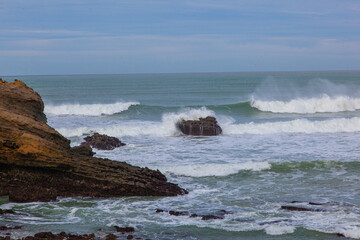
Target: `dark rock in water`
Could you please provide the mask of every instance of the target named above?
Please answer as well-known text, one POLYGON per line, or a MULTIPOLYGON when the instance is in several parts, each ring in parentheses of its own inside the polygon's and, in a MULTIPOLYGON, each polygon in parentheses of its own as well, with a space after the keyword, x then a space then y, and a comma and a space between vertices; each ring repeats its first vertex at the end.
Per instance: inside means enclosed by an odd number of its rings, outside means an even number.
POLYGON ((36 92, 21 81, 7 82, 0 79, 0 195, 9 195, 9 200, 18 202, 45 201, 55 200, 57 196, 66 197, 82 196, 87 197, 110 197, 133 196, 174 196, 188 193, 187 191, 167 181, 166 177, 158 171, 132 166, 124 162, 119 162, 82 155, 70 148, 70 141, 46 124, 46 117, 43 112, 44 105, 42 99, 36 92))
POLYGON ((0 215, 3 214, 16 214, 13 210, 5 209, 0 209, 0 215))
POLYGON ((84 139, 86 143, 82 143, 81 145, 88 144, 92 147, 93 147, 100 150, 112 150, 116 148, 121 146, 125 146, 127 144, 122 143, 118 138, 100 134, 99 133, 95 133, 91 136, 85 137, 84 139))
POLYGON ((23 227, 19 226, 10 227, 4 226, 0 226, 0 231, 13 230, 20 229, 23 227))
POLYGON ((79 146, 72 147, 71 150, 74 154, 76 154, 84 156, 92 156, 96 153, 94 152, 93 152, 91 147, 88 143, 84 143, 79 146))
POLYGON ((171 215, 178 216, 186 216, 190 214, 187 212, 173 211, 169 211, 170 216, 171 215))
POLYGON ((136 230, 132 227, 122 227, 114 226, 117 232, 123 232, 121 233, 129 232, 133 232, 136 230))
POLYGON ((218 135, 222 133, 222 129, 221 128, 217 123, 217 122, 216 118, 208 116, 209 117, 203 118, 198 119, 200 120, 183 120, 177 123, 177 127, 179 128, 181 132, 187 135, 202 136, 213 136, 218 135))
MULTIPOLYGON (((33 236, 28 236, 21 239, 30 240, 62 240, 66 239, 71 240, 94 240, 96 235, 92 234, 77 235, 71 234, 67 234, 64 232, 62 232, 58 234, 54 234, 50 232, 39 232, 41 233, 37 233, 33 236)), ((0 236, 0 240, 2 239, 0 236)))
POLYGON ((117 239, 117 236, 113 234, 109 234, 107 235, 105 240, 113 240, 117 239))
POLYGON ((225 210, 220 210, 215 212, 215 214, 210 214, 206 215, 193 213, 193 214, 190 213, 186 211, 168 211, 160 209, 158 209, 157 208, 156 213, 168 212, 170 215, 177 216, 189 216, 190 218, 194 218, 201 217, 201 219, 207 221, 205 220, 218 219, 224 219, 224 215, 233 213, 225 210))
POLYGON ((311 205, 320 206, 325 204, 312 202, 300 201, 293 201, 290 203, 296 203, 294 204, 299 203, 305 203, 311 205))
POLYGON ((221 216, 209 215, 204 215, 203 217, 202 215, 202 220, 207 220, 218 219, 222 219, 225 217, 221 216))
POLYGON ((303 207, 289 206, 281 206, 281 209, 292 211, 302 211, 317 212, 325 212, 325 210, 321 209, 307 208, 303 207))

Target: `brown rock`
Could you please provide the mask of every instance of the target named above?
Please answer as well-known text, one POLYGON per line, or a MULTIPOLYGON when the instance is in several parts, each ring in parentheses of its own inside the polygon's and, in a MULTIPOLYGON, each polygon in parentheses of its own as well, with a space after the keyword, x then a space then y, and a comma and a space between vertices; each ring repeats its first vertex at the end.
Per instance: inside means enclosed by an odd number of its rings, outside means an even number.
POLYGON ((54 200, 56 196, 68 197, 79 196, 104 197, 135 196, 174 196, 188 192, 174 184, 167 182, 166 177, 158 171, 132 166, 123 162, 119 162, 82 155, 70 148, 69 141, 55 130, 46 124, 46 118, 43 112, 44 105, 39 95, 20 81, 10 83, 0 80, 0 194, 9 195, 10 200, 20 202, 54 200))
POLYGON ((203 118, 198 119, 200 120, 183 120, 177 123, 177 126, 180 131, 184 134, 188 135, 201 136, 213 136, 218 135, 222 133, 222 129, 221 128, 217 123, 217 122, 216 118, 208 116, 209 117, 203 118))
POLYGON ((106 135, 98 134, 100 133, 95 133, 91 136, 88 136, 84 138, 85 142, 80 145, 85 145, 89 144, 92 147, 101 150, 112 150, 116 148, 121 146, 125 146, 127 144, 122 143, 118 138, 112 137, 106 135))
POLYGON ((0 209, 0 215, 3 214, 16 214, 13 210, 7 209, 0 209))
POLYGON ((133 232, 136 230, 132 227, 122 227, 114 226, 117 232, 123 232, 121 233, 129 232, 133 232))
POLYGON ((89 144, 85 143, 86 144, 82 144, 79 146, 72 147, 71 150, 74 154, 76 154, 84 156, 93 156, 95 154, 92 150, 92 149, 89 144))
POLYGON ((106 240, 113 240, 117 239, 117 236, 113 234, 109 234, 106 236, 106 240))

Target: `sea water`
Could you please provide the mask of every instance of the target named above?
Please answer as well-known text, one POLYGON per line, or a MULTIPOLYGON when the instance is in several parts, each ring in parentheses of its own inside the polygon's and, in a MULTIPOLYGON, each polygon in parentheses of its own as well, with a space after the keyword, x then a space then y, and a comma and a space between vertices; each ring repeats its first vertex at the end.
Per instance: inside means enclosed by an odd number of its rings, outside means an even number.
POLYGON ((15 204, 0 199, 0 208, 9 208, 27 214, 23 216, 0 215, 0 225, 12 224, 25 226, 12 236, 23 236, 42 231, 84 233, 114 230, 113 226, 133 226, 136 230, 136 236, 153 239, 338 239, 337 233, 360 240, 360 72, 265 72, 259 73, 144 74, 122 75, 23 76, 8 76, 5 80, 20 79, 40 94, 44 101, 48 124, 72 141, 71 146, 79 145, 84 137, 96 132, 117 137, 128 145, 109 151, 96 150, 96 157, 106 158, 152 169, 159 169, 170 181, 188 190, 190 194, 174 197, 132 197, 99 199, 85 198, 58 198, 56 202, 15 204), (193 120, 207 116, 215 116, 223 130, 222 135, 210 137, 185 136, 175 126, 180 119, 193 120), (223 219, 203 220, 186 216, 173 216, 166 212, 156 213, 156 209, 183 211, 193 214, 214 214, 223 210, 228 212, 223 219), (318 211, 291 211, 282 209, 283 204, 320 210, 318 211))

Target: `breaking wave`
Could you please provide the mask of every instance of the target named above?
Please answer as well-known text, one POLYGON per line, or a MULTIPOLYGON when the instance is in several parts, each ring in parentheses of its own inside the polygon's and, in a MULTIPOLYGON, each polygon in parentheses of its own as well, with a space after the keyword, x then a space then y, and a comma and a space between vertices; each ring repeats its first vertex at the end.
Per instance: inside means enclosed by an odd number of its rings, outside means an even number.
POLYGON ((252 97, 250 102, 251 106, 261 111, 264 111, 276 113, 293 113, 306 114, 317 113, 334 112, 355 111, 360 109, 360 98, 354 98, 346 96, 331 97, 325 94, 318 98, 299 98, 288 101, 269 101, 257 100, 252 97))
MULTIPOLYGON (((253 122, 240 124, 234 124, 233 118, 221 116, 218 119, 219 123, 223 130, 223 135, 232 135, 253 134, 257 135, 266 134, 297 133, 304 133, 308 134, 317 133, 357 132, 360 132, 360 117, 346 118, 338 118, 323 120, 313 121, 306 119, 299 119, 287 121, 256 123, 253 122)), ((113 125, 102 127, 84 127, 72 129, 66 128, 57 129, 60 133, 66 137, 70 137, 81 136, 95 132, 119 137, 128 136, 150 135, 163 137, 172 136, 178 136, 182 133, 176 128, 176 123, 182 119, 187 120, 196 120, 202 117, 211 116, 215 116, 215 113, 205 107, 197 109, 185 109, 177 113, 167 113, 162 116, 162 122, 144 121, 134 121, 121 124, 113 125)))
POLYGON ((177 113, 167 113, 163 115, 161 123, 151 122, 137 121, 133 121, 131 125, 128 124, 124 125, 115 125, 99 128, 95 128, 84 127, 80 128, 72 129, 63 128, 57 129, 60 133, 66 137, 80 136, 94 132, 98 132, 104 134, 120 137, 125 136, 153 135, 158 136, 176 136, 181 134, 177 128, 175 124, 182 119, 187 120, 195 120, 209 116, 215 116, 214 112, 204 107, 197 109, 185 109, 177 113))
POLYGON ((46 114, 59 115, 81 115, 92 116, 109 115, 121 112, 128 110, 130 106, 139 105, 139 102, 115 102, 117 103, 107 104, 65 104, 56 106, 52 105, 46 105, 44 111, 46 114))

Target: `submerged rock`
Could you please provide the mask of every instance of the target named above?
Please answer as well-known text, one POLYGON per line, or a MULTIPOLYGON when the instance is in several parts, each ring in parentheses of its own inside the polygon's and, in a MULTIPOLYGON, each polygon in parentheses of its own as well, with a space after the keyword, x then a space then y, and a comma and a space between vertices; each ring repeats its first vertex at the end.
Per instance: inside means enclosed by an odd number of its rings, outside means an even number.
POLYGON ((324 212, 327 210, 322 209, 310 208, 302 207, 292 206, 288 206, 284 205, 280 207, 282 208, 280 209, 291 211, 300 211, 317 212, 324 212))
POLYGON ((140 196, 174 196, 187 193, 187 191, 167 181, 166 177, 158 171, 132 166, 126 163, 97 158, 80 154, 70 148, 70 141, 46 124, 46 117, 43 112, 44 105, 39 95, 21 81, 7 82, 0 80, 0 195, 9 195, 10 201, 22 202, 55 200, 57 196, 68 197, 80 196, 101 197, 140 196))
POLYGON ((85 145, 89 144, 92 147, 101 150, 112 150, 116 148, 121 146, 125 146, 127 144, 122 143, 118 138, 100 134, 99 133, 95 133, 91 136, 89 136, 84 138, 85 142, 80 145, 85 145))
POLYGON ((177 126, 183 134, 189 135, 200 136, 213 136, 218 135, 222 133, 222 129, 221 128, 218 124, 216 119, 217 118, 208 116, 209 117, 203 118, 198 119, 200 120, 183 120, 177 123, 177 126))

